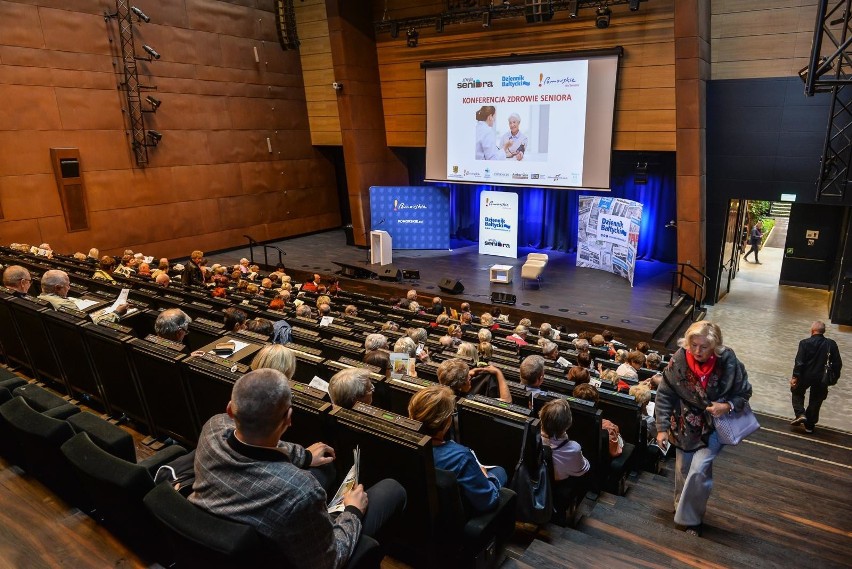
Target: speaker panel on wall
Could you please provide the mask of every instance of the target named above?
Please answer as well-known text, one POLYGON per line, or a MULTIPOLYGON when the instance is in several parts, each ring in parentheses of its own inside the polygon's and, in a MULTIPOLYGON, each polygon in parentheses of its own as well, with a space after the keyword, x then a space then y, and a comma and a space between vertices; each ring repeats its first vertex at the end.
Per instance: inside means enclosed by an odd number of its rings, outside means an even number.
POLYGON ((452 294, 461 294, 464 290, 464 286, 459 280, 450 278, 443 278, 439 283, 439 288, 443 291, 452 294))

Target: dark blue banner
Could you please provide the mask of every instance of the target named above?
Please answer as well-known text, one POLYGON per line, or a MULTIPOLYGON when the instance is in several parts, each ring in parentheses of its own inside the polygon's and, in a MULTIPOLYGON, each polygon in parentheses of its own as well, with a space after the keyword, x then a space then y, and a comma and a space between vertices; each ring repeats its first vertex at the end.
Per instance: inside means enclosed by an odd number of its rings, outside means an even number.
POLYGON ((393 249, 450 249, 450 210, 449 189, 432 186, 372 186, 370 190, 370 205, 372 229, 386 230, 391 236, 393 249))

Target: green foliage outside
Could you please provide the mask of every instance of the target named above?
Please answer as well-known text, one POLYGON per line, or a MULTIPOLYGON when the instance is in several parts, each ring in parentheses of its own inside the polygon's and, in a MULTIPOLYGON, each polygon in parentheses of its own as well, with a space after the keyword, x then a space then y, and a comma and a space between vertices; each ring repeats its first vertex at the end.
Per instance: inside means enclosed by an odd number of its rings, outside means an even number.
POLYGON ((768 217, 771 207, 771 202, 767 201, 763 201, 749 200, 747 213, 749 229, 758 221, 762 221, 762 227, 763 235, 761 247, 766 240, 775 224, 774 218, 768 217))

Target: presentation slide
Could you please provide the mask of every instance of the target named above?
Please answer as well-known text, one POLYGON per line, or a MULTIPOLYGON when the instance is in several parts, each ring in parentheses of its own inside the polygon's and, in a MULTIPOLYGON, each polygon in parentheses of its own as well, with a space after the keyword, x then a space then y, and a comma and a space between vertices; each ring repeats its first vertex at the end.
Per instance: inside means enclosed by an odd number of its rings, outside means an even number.
POLYGON ((602 190, 610 189, 610 172, 618 63, 623 51, 620 47, 606 50, 493 58, 484 60, 425 62, 426 74, 426 180, 459 183, 602 190))
POLYGON ((583 178, 583 163, 588 74, 588 60, 506 65, 447 70, 447 179, 489 183, 532 181, 544 185, 565 179, 569 185, 579 185, 583 178))

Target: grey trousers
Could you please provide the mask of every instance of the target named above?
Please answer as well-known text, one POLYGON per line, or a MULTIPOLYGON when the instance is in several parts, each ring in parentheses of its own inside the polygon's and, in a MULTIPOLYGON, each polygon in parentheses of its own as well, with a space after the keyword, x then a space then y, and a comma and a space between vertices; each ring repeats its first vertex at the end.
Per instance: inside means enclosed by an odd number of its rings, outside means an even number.
POLYGON ((687 526, 695 526, 701 524, 706 510, 706 506, 713 486, 712 471, 712 462, 722 449, 723 445, 719 442, 717 434, 713 430, 707 447, 691 452, 676 449, 675 482, 674 500, 675 514, 674 520, 676 524, 687 526))

